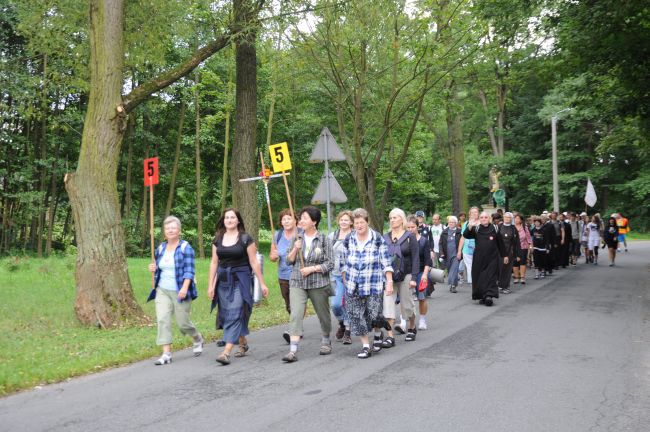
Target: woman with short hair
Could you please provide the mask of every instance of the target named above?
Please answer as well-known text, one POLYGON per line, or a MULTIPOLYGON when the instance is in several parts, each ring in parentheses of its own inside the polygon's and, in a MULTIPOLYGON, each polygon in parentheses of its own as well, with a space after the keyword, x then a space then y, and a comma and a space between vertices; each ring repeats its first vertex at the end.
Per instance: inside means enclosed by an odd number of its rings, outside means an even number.
POLYGON ((163 229, 166 240, 157 247, 154 253, 155 263, 151 263, 148 268, 154 275, 154 286, 147 301, 155 299, 157 326, 157 345, 164 347, 160 358, 156 360, 155 365, 163 365, 172 363, 171 345, 172 341, 172 315, 174 317, 181 333, 193 337, 193 352, 196 357, 203 352, 203 338, 194 325, 190 320, 191 304, 197 296, 196 286, 194 281, 195 273, 195 252, 186 240, 181 240, 181 222, 176 216, 168 216, 163 222, 163 229))
POLYGON ((474 260, 472 264, 472 300, 479 300, 479 303, 488 306, 493 306, 493 299, 500 297, 497 286, 499 263, 501 259, 506 265, 509 259, 503 246, 503 242, 496 229, 490 220, 490 215, 485 211, 479 214, 478 224, 470 220, 467 227, 463 235, 466 239, 475 239, 474 260))
POLYGON ((217 231, 212 244, 212 255, 209 272, 208 291, 208 296, 212 301, 212 308, 217 307, 216 327, 223 330, 223 339, 225 343, 223 351, 215 360, 222 365, 229 365, 231 361, 231 352, 235 344, 239 345, 234 357, 244 357, 249 349, 246 337, 249 333, 248 327, 253 305, 252 293, 253 279, 253 272, 259 281, 264 296, 268 296, 268 289, 264 281, 260 265, 257 259, 257 247, 251 236, 246 233, 244 222, 239 211, 233 208, 227 208, 222 214, 217 224, 217 231))
POLYGON ((391 258, 388 252, 387 244, 381 234, 369 228, 368 222, 369 216, 365 209, 359 208, 353 211, 353 218, 354 230, 346 240, 345 253, 341 260, 341 269, 343 280, 346 286, 346 309, 350 320, 351 334, 360 337, 362 349, 356 356, 361 359, 367 359, 372 355, 373 351, 370 346, 368 335, 372 329, 382 326, 384 319, 382 315, 384 286, 386 295, 390 296, 394 293, 393 287, 391 258))
POLYGON ((291 308, 290 331, 290 351, 281 359, 288 364, 298 360, 297 354, 299 342, 303 334, 303 322, 308 299, 310 300, 318 317, 322 333, 321 345, 319 355, 329 355, 332 351, 330 338, 331 328, 331 320, 329 298, 331 290, 330 273, 333 267, 333 253, 329 239, 317 230, 321 217, 320 210, 312 206, 307 206, 299 211, 300 225, 304 232, 295 238, 287 256, 287 262, 293 266, 290 282, 290 300, 291 308))
MULTIPOLYGON (((290 279, 293 266, 287 263, 286 259, 291 244, 295 238, 301 231, 297 226, 297 221, 293 213, 290 209, 284 209, 278 214, 279 224, 282 228, 276 231, 275 236, 270 249, 269 259, 274 262, 278 261, 278 281, 280 289, 285 305, 286 312, 290 315, 291 311, 290 304, 290 279)), ((289 332, 285 331, 282 336, 288 344, 290 341, 289 332)))

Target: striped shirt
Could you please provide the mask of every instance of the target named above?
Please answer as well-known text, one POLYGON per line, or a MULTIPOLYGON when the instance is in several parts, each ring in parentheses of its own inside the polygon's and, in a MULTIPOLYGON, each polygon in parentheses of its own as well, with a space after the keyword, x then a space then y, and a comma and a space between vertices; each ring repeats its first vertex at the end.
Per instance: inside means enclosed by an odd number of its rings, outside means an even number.
POLYGON ((381 234, 370 229, 368 241, 364 243, 357 238, 357 234, 353 231, 348 240, 347 247, 341 260, 341 273, 345 274, 346 289, 349 295, 355 294, 362 297, 381 294, 383 290, 383 285, 386 280, 385 273, 393 271, 387 245, 381 234))

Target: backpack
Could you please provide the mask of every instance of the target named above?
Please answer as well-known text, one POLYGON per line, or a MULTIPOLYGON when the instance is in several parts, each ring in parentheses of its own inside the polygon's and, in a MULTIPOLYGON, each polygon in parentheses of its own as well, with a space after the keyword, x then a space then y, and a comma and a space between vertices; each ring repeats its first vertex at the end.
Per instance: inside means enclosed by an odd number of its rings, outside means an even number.
POLYGON ((388 245, 389 252, 392 256, 391 265, 393 268, 393 275, 392 277, 394 282, 400 282, 405 279, 407 272, 405 268, 405 261, 401 251, 401 245, 406 241, 410 245, 411 234, 407 232, 405 236, 404 236, 396 242, 391 241, 388 232, 384 237, 388 245))

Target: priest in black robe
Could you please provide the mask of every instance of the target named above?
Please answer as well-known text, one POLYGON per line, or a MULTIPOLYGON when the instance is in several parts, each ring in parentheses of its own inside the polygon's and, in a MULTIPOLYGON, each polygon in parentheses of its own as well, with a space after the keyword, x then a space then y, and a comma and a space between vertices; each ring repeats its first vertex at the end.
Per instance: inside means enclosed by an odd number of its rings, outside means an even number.
POLYGON ((469 225, 463 234, 466 239, 475 239, 475 247, 472 266, 472 299, 488 306, 492 306, 494 298, 498 298, 499 294, 497 285, 499 273, 499 261, 501 260, 507 263, 509 260, 502 240, 497 230, 491 222, 488 212, 482 212, 479 217, 479 225, 469 225))

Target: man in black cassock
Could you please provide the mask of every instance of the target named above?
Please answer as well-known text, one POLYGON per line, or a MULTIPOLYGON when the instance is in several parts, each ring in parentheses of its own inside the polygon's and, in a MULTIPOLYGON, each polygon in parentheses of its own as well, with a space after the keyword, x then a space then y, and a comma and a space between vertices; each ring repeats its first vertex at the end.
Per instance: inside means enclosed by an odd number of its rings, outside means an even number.
POLYGON ((498 298, 499 294, 497 283, 499 272, 499 261, 502 260, 507 263, 510 259, 507 255, 501 238, 491 221, 487 212, 482 212, 479 217, 479 225, 469 225, 463 234, 466 239, 476 239, 472 267, 472 299, 488 306, 492 306, 494 298, 498 298))

